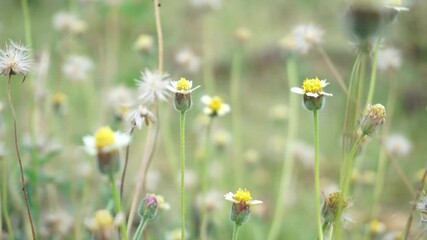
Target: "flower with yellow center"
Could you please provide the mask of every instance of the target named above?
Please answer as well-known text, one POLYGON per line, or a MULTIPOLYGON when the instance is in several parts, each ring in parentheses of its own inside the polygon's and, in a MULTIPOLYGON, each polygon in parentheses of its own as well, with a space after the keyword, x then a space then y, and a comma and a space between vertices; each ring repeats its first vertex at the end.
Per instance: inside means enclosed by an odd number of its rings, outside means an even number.
POLYGON ((65 103, 67 100, 67 95, 66 95, 62 92, 57 92, 52 95, 52 100, 53 104, 57 105, 61 105, 65 103))
POLYGON ((124 214, 120 213, 113 217, 109 210, 105 209, 101 209, 101 210, 96 211, 93 217, 86 219, 85 220, 85 226, 89 228, 91 231, 105 235, 111 234, 111 230, 112 232, 118 225, 124 221, 124 214))
POLYGON ((222 101, 222 100, 219 96, 211 97, 206 95, 201 98, 202 103, 206 105, 205 106, 203 110, 205 114, 206 114, 213 117, 214 116, 222 116, 230 112, 230 106, 222 101))
POLYGON ((192 88, 192 81, 185 79, 187 78, 182 77, 177 81, 171 81, 171 86, 168 86, 168 89, 174 93, 184 94, 185 95, 190 93, 200 87, 200 85, 195 87, 196 88, 192 88))
POLYGON ((101 209, 103 210, 98 210, 95 214, 95 220, 98 226, 102 228, 105 228, 110 227, 114 225, 114 221, 113 217, 109 211, 105 209, 101 209))
POLYGON ((134 49, 138 51, 147 51, 152 49, 154 44, 154 41, 152 36, 150 35, 143 34, 139 35, 135 43, 134 44, 134 49))
POLYGON ((385 232, 386 228, 385 224, 378 220, 374 219, 369 224, 369 229, 371 234, 377 235, 381 234, 385 232))
POLYGON ((298 94, 305 95, 309 97, 312 97, 317 98, 324 95, 328 96, 332 96, 332 94, 324 92, 323 88, 330 84, 325 81, 327 80, 319 80, 318 76, 316 78, 304 80, 302 88, 296 87, 291 88, 291 91, 298 94))
POLYGON ((99 128, 95 133, 93 137, 89 135, 82 138, 85 146, 85 150, 92 155, 96 155, 100 152, 106 153, 119 150, 125 146, 129 145, 131 138, 129 134, 122 133, 117 131, 118 132, 114 132, 111 128, 107 126, 99 128))
POLYGON ((239 188, 234 194, 231 192, 228 193, 224 195, 225 199, 234 203, 242 203, 246 205, 255 205, 262 204, 263 202, 259 200, 254 200, 252 199, 250 191, 246 190, 248 189, 243 189, 239 188))

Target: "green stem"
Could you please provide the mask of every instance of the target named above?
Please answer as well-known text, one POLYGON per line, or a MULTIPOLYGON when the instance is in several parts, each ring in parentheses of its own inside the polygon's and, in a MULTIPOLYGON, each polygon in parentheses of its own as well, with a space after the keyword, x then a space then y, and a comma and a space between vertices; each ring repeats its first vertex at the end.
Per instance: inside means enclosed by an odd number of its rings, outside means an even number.
POLYGON ((143 219, 142 218, 137 229, 134 235, 133 240, 142 240, 143 238, 143 232, 148 222, 147 220, 143 219))
POLYGON ((241 123, 242 125, 241 116, 241 105, 240 98, 241 100, 240 78, 242 62, 242 54, 241 49, 237 49, 233 57, 231 69, 230 89, 231 91, 230 95, 231 97, 231 106, 233 107, 232 120, 233 154, 235 174, 235 183, 240 186, 243 171, 243 167, 240 155, 241 149, 241 123))
MULTIPOLYGON (((2 186, 1 190, 2 206, 4 206, 4 208, 3 215, 7 230, 10 239, 15 239, 13 231, 10 220, 9 211, 7 200, 7 192, 8 194, 7 187, 7 178, 8 174, 6 160, 4 159, 0 160, 3 162, 2 167, 2 186)), ((0 228, 1 230, 1 226, 0 228)))
POLYGON ((31 21, 29 11, 28 0, 21 0, 22 9, 24 17, 24 21, 25 37, 26 45, 30 47, 32 47, 32 43, 31 28, 31 21))
MULTIPOLYGON (((285 208, 284 199, 285 199, 286 191, 289 187, 292 176, 294 166, 294 162, 293 155, 291 147, 293 143, 296 136, 298 125, 299 96, 296 94, 289 94, 289 117, 287 123, 286 129, 287 133, 286 138, 286 145, 287 147, 284 152, 284 161, 281 173, 281 177, 280 184, 278 188, 279 193, 278 193, 276 202, 275 207, 274 215, 270 230, 268 236, 268 240, 273 240, 277 239, 282 225, 285 208)), ((289 86, 296 86, 298 83, 297 68, 297 64, 296 60, 294 56, 290 56, 287 60, 287 75, 289 83, 289 86)))
POLYGON ((181 111, 180 116, 180 137, 181 157, 181 239, 185 239, 185 187, 184 189, 185 183, 185 175, 184 177, 185 169, 185 111, 181 111))
MULTIPOLYGON (((120 194, 121 200, 123 197, 123 192, 125 180, 126 174, 128 163, 129 156, 130 144, 126 147, 125 158, 125 160, 123 169, 121 178, 120 187, 120 194)), ((129 134, 131 137, 133 132, 135 128, 135 127, 132 127, 129 133, 129 134)))
MULTIPOLYGON (((119 189, 117 187, 115 183, 115 179, 112 173, 109 175, 112 189, 113 197, 115 208, 116 214, 120 214, 123 213, 120 195, 119 189)), ((120 229, 121 239, 123 240, 127 240, 128 238, 127 232, 126 229, 126 221, 122 221, 122 222, 119 227, 120 229)))
POLYGON ((322 219, 321 214, 321 210, 320 203, 321 205, 320 194, 320 189, 319 178, 320 180, 319 171, 319 139, 318 118, 318 111, 314 109, 313 113, 314 121, 314 132, 315 154, 315 164, 314 175, 315 181, 316 207, 317 222, 319 239, 323 240, 322 219))
POLYGON ((207 167, 210 157, 210 141, 209 143, 212 123, 212 119, 210 116, 209 121, 206 129, 205 144, 204 149, 204 153, 202 161, 201 177, 202 181, 202 191, 203 195, 205 193, 208 186, 207 175, 207 167))
POLYGON ((341 174, 340 185, 341 195, 336 216, 335 217, 334 227, 333 238, 338 240, 342 238, 342 215, 344 200, 347 197, 349 190, 350 179, 353 167, 354 158, 357 151, 365 136, 363 132, 358 138, 354 144, 349 154, 345 159, 344 165, 341 174))
POLYGON ((372 65, 371 76, 368 94, 366 105, 367 105, 373 102, 372 101, 375 89, 377 72, 377 65, 378 51, 380 46, 381 38, 382 37, 378 38, 375 47, 374 52, 372 65))
POLYGON ((240 226, 236 223, 235 223, 233 231, 232 240, 237 240, 238 238, 239 228, 240 226))

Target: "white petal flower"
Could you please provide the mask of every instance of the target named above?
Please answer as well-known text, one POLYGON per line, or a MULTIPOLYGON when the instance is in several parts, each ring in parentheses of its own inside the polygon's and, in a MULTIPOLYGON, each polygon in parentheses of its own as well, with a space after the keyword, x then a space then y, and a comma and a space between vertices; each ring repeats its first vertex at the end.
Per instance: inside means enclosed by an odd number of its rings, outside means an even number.
POLYGON ((30 70, 31 65, 33 61, 32 60, 30 54, 30 50, 22 45, 21 44, 10 41, 10 43, 5 45, 5 49, 0 49, 0 74, 5 76, 14 75, 21 75, 26 76, 30 70))
POLYGON ((316 78, 304 80, 302 88, 297 87, 293 87, 291 88, 291 92, 316 98, 320 96, 326 95, 327 96, 333 96, 332 94, 324 92, 322 89, 330 84, 324 80, 320 80, 316 76, 316 78))
POLYGON ((103 127, 98 129, 94 136, 88 135, 83 137, 83 141, 85 148, 86 152, 91 155, 96 155, 100 152, 105 153, 113 151, 118 151, 130 144, 131 138, 129 134, 119 132, 119 131, 114 132, 108 127, 103 127))
POLYGON ((67 12, 59 12, 53 16, 53 24, 55 29, 62 32, 68 32, 76 34, 80 34, 84 32, 87 28, 86 23, 75 15, 71 13, 67 12))
POLYGON ((228 113, 231 109, 229 105, 224 103, 223 102, 221 98, 217 96, 213 97, 212 97, 206 95, 202 96, 201 101, 205 106, 203 110, 204 113, 212 117, 217 116, 222 116, 228 113))
POLYGON ((196 86, 197 87, 192 88, 192 81, 184 78, 182 78, 178 81, 171 81, 170 84, 172 84, 167 86, 167 87, 171 92, 175 93, 184 94, 188 94, 192 92, 200 87, 200 85, 196 86))
POLYGON ((142 71, 140 80, 136 80, 137 85, 140 92, 139 99, 144 103, 150 104, 155 101, 166 101, 168 96, 167 88, 169 83, 169 74, 162 74, 158 72, 152 72, 146 69, 143 73, 142 71))
POLYGON ((263 202, 259 200, 253 200, 249 191, 248 190, 239 188, 234 194, 231 192, 226 193, 224 196, 225 199, 234 203, 243 203, 247 205, 255 205, 262 204, 263 202))

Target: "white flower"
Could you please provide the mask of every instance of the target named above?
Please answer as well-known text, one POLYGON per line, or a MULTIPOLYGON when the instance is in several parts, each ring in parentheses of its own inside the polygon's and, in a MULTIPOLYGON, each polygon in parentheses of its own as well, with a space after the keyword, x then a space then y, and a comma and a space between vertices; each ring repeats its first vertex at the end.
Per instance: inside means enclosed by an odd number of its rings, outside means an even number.
POLYGON ((292 35, 294 39, 294 45, 295 51, 301 54, 305 54, 313 47, 321 43, 324 32, 313 24, 303 24, 296 26, 292 31, 292 35))
POLYGON ((21 44, 10 41, 10 43, 5 45, 5 49, 0 49, 0 74, 5 76, 14 75, 21 75, 26 76, 30 70, 31 65, 32 61, 30 54, 30 50, 21 44))
POLYGON ((402 63, 401 55, 400 51, 394 48, 387 48, 383 49, 379 49, 377 54, 377 64, 378 70, 383 71, 387 71, 391 70, 391 71, 399 69, 402 63))
POLYGON ((150 104, 156 101, 166 101, 169 94, 166 90, 168 86, 169 76, 168 74, 162 74, 158 72, 152 72, 146 69, 144 72, 141 72, 141 79, 136 81, 140 94, 139 99, 144 103, 150 104))
POLYGON ((207 96, 209 95, 205 95, 201 98, 201 102, 206 105, 205 106, 203 110, 203 111, 206 115, 213 116, 222 116, 228 113, 231 109, 229 105, 224 103, 223 102, 221 98, 217 96, 213 97, 207 96))
POLYGON ((154 42, 153 38, 151 35, 141 34, 141 36, 140 34, 134 44, 134 49, 138 51, 147 51, 153 48, 154 42))
POLYGON ((263 202, 259 200, 253 200, 250 193, 247 189, 243 189, 239 188, 236 192, 236 193, 229 192, 226 194, 224 196, 225 199, 234 203, 243 203, 247 205, 255 205, 262 204, 263 202))
POLYGON ((77 16, 71 13, 65 12, 59 12, 53 16, 53 24, 55 29, 59 31, 66 32, 70 32, 75 34, 79 34, 85 31, 87 27, 85 22, 77 17, 77 16))
POLYGON ((175 60, 178 64, 179 66, 183 68, 187 71, 192 73, 196 72, 200 69, 201 63, 201 61, 199 57, 195 55, 195 54, 192 50, 188 48, 184 48, 177 52, 175 56, 175 60))
POLYGON ((93 70, 94 66, 93 62, 89 58, 82 56, 75 55, 71 55, 66 58, 65 62, 62 67, 62 71, 65 76, 71 80, 76 81, 83 81, 88 79, 89 75, 89 73, 93 70))
POLYGON ((330 84, 325 81, 327 80, 319 80, 317 77, 313 79, 308 79, 304 80, 303 84, 303 88, 295 87, 291 88, 291 91, 298 94, 316 98, 323 95, 329 96, 333 96, 332 94, 324 92, 323 88, 330 84))
POLYGON ((409 139, 402 135, 396 134, 389 136, 385 141, 385 148, 388 154, 389 154, 396 157, 402 157, 406 156, 410 153, 412 146, 412 145, 409 139))
POLYGON ((126 120, 139 129, 141 129, 144 123, 148 126, 150 123, 154 123, 156 120, 156 118, 153 113, 148 110, 144 105, 139 105, 138 107, 127 115, 126 120))
POLYGON ((84 136, 83 140, 85 147, 86 152, 92 155, 96 155, 100 152, 102 153, 106 153, 119 150, 125 147, 130 144, 131 138, 129 134, 122 133, 118 131, 114 132, 107 126, 101 128, 97 130, 94 136, 90 135, 84 136))
POLYGON ((171 83, 170 87, 168 84, 167 88, 172 92, 174 93, 185 94, 183 95, 188 94, 192 92, 200 87, 200 85, 196 86, 197 87, 192 88, 192 81, 181 77, 179 81, 173 81, 169 82, 171 83))

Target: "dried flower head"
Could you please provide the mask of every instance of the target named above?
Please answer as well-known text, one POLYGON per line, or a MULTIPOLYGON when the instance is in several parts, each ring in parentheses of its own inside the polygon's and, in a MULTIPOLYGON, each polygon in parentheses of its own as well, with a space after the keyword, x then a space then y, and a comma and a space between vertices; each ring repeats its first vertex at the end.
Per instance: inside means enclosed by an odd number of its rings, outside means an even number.
POLYGON ((167 74, 160 73, 156 71, 152 72, 147 69, 143 72, 142 71, 140 79, 136 80, 136 84, 137 84, 140 95, 138 98, 140 100, 144 103, 149 105, 156 101, 166 101, 169 95, 167 91, 168 86, 169 82, 169 75, 167 74))
POLYGON ((294 46, 295 52, 302 54, 304 54, 308 53, 310 49, 321 43, 324 32, 313 24, 302 24, 297 26, 292 30, 292 34, 294 41, 294 46))
POLYGON ((148 110, 144 105, 138 105, 138 107, 127 115, 126 120, 139 129, 141 129, 144 123, 148 126, 150 123, 154 123, 156 122, 156 118, 153 113, 148 110))
POLYGON ((412 148, 412 145, 409 139, 402 135, 396 134, 395 134, 386 138, 384 143, 387 153, 391 155, 392 156, 398 157, 402 157, 407 156, 410 152, 412 148))
POLYGON ((360 127, 363 133, 369 136, 373 135, 381 125, 385 123, 386 113, 385 108, 383 105, 379 104, 374 104, 376 105, 370 105, 369 104, 367 113, 363 116, 360 122, 360 127))
POLYGON ((402 62, 401 58, 401 54, 400 51, 394 48, 384 48, 386 49, 382 49, 378 50, 377 60, 377 64, 378 70, 383 71, 388 71, 392 72, 397 71, 400 67, 402 62))
POLYGON ((217 96, 211 97, 207 95, 205 95, 201 98, 201 102, 205 105, 203 112, 207 115, 212 117, 219 116, 223 116, 229 112, 230 112, 230 107, 228 104, 224 103, 222 99, 221 98, 217 96))
POLYGON ((8 76, 13 75, 21 75, 25 76, 29 73, 31 65, 33 61, 30 54, 30 50, 21 44, 10 41, 10 43, 5 45, 5 49, 0 49, 0 75, 8 76))
POLYGON ((201 64, 201 59, 189 48, 183 48, 177 52, 175 56, 175 60, 179 67, 183 69, 188 72, 193 73, 199 71, 201 64))
POLYGON ((65 76, 69 79, 73 81, 83 81, 88 79, 90 73, 93 69, 94 68, 94 64, 91 59, 88 58, 84 56, 75 55, 71 55, 66 58, 64 63, 62 67, 62 71, 65 76))
POLYGON ((344 209, 350 206, 350 201, 346 199, 342 199, 341 200, 342 196, 340 191, 336 191, 332 193, 324 200, 321 210, 323 220, 329 224, 333 222, 338 211, 338 206, 339 208, 340 201, 343 201, 343 209, 344 209))

